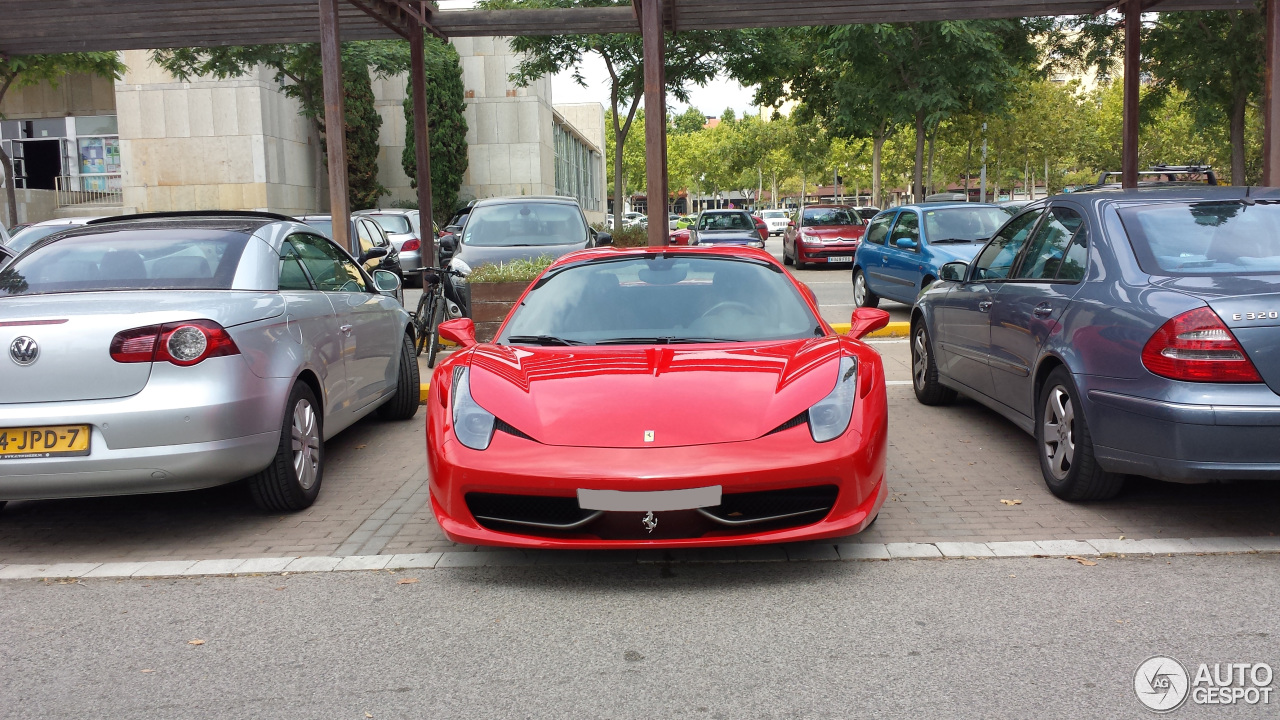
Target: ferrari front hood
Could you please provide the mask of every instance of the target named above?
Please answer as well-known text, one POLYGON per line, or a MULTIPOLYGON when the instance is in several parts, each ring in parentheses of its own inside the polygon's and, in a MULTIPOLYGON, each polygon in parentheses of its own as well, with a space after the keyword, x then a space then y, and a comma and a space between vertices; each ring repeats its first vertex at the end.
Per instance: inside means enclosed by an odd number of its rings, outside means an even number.
POLYGON ((838 338, 824 337, 807 340, 728 345, 696 345, 549 347, 483 345, 472 351, 470 385, 473 398, 502 421, 539 442, 549 445, 628 448, 667 447, 745 441, 763 436, 823 399, 835 386, 840 345, 838 338))

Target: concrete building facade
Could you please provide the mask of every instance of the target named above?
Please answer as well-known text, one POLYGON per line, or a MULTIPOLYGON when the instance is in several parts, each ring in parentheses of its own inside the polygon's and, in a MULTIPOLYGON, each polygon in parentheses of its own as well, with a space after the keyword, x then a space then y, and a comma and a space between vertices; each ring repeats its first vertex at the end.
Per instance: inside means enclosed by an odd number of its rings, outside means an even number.
MULTIPOLYGON (((263 68, 234 79, 181 82, 153 65, 146 50, 123 53, 128 72, 118 81, 73 76, 55 87, 42 85, 13 92, 0 107, 0 142, 16 158, 20 223, 64 216, 209 209, 247 209, 299 214, 327 210, 326 176, 314 127, 300 115, 300 104, 281 93, 272 73, 263 68)), ((518 89, 507 77, 519 61, 504 38, 467 38, 456 41, 464 72, 469 166, 460 193, 464 200, 504 195, 562 194, 576 197, 592 222, 604 219, 604 108, 598 104, 553 106, 549 79, 518 89)), ((401 164, 407 130, 403 107, 407 77, 374 79, 375 105, 384 123, 380 131, 379 179, 391 193, 380 201, 383 206, 417 199, 401 164)))

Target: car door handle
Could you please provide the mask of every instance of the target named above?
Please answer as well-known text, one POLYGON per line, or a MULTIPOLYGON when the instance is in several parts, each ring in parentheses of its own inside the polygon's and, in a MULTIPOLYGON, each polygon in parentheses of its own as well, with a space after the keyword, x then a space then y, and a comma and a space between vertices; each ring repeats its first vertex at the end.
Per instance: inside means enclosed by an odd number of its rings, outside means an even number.
POLYGON ((982 312, 988 312, 992 306, 993 302, 989 300, 985 301, 978 302, 978 309, 982 312))
POLYGON ((339 327, 339 331, 349 336, 353 328, 353 325, 344 325, 339 327))
POLYGON ((1039 318, 1043 318, 1052 314, 1053 308, 1047 304, 1039 304, 1033 310, 1033 315, 1039 318))

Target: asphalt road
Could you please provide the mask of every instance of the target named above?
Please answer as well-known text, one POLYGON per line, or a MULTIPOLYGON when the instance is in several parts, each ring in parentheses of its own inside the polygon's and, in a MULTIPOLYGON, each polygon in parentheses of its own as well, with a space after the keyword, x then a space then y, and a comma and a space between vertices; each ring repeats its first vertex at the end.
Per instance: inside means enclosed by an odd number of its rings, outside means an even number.
MULTIPOLYGON (((1280 556, 1245 555, 1133 559, 1101 558, 1093 567, 1062 559, 1035 559, 647 566, 564 566, 157 580, 10 581, 0 584, 0 717, 257 718, 952 718, 1150 718, 1133 693, 1134 669, 1153 654, 1178 658, 1193 673, 1200 662, 1266 662, 1278 667, 1275 637, 1280 636, 1273 600, 1280 592, 1280 556)), ((1268 707, 1182 707, 1176 717, 1275 717, 1278 697, 1268 707)))

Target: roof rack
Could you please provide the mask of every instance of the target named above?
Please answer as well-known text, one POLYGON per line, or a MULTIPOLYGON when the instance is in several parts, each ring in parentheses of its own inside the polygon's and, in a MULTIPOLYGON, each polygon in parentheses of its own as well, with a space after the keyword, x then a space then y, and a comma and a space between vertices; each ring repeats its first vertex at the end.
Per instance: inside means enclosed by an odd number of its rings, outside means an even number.
MULTIPOLYGON (((1198 179, 1198 177, 1190 177, 1180 181, 1175 177, 1179 175, 1188 176, 1203 176, 1205 184, 1214 186, 1218 184, 1215 171, 1209 165, 1167 165, 1162 164, 1151 166, 1150 170, 1138 171, 1139 176, 1147 175, 1164 176, 1166 182, 1184 182, 1198 179)), ((1108 184, 1108 178, 1122 176, 1122 172, 1115 171, 1101 173, 1096 184, 1100 186, 1108 184)))
POLYGON ((272 221, 281 221, 296 222, 295 218, 281 214, 261 211, 213 210, 201 211, 174 211, 143 213, 103 217, 88 221, 86 225, 94 225, 142 220, 177 218, 202 218, 231 217, 272 221))

